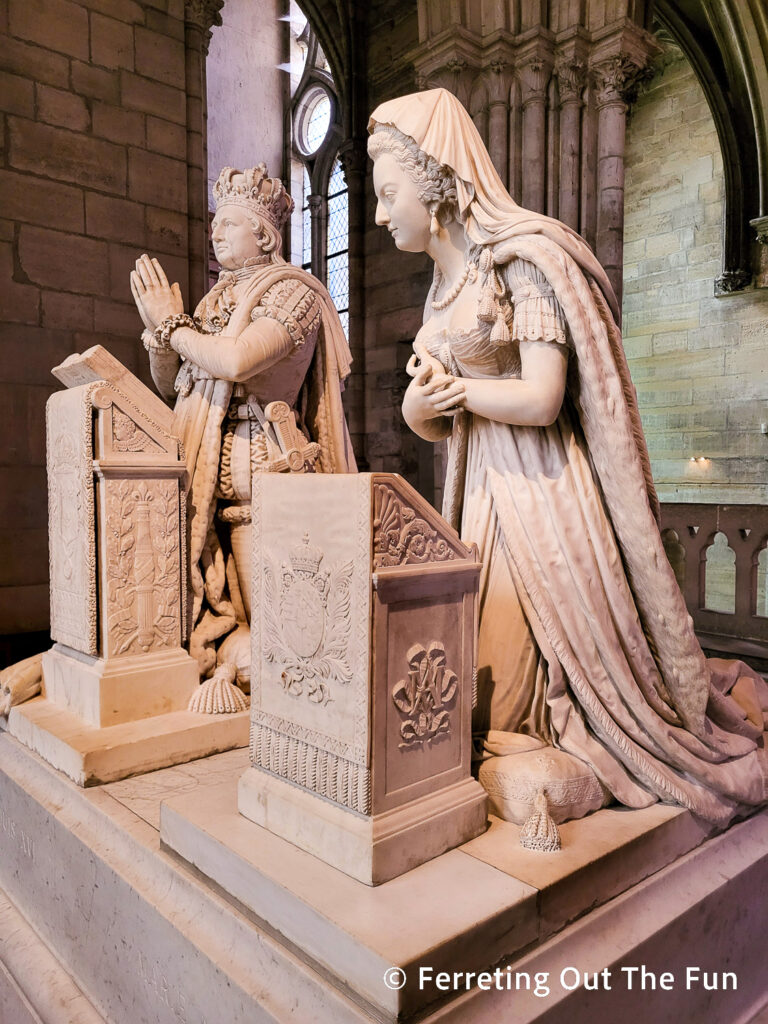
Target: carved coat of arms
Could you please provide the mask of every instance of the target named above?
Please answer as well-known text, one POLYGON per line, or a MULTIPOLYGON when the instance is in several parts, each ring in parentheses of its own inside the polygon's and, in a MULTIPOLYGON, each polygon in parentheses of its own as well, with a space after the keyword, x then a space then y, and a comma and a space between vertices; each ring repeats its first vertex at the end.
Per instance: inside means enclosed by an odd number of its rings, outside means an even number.
POLYGON ((281 682, 286 693, 297 698, 304 696, 312 703, 324 706, 332 701, 332 683, 350 683, 352 673, 348 653, 351 626, 350 607, 350 588, 354 564, 350 561, 328 570, 320 569, 325 553, 310 544, 309 534, 305 534, 303 541, 289 552, 289 564, 284 562, 279 572, 269 561, 264 569, 263 612, 264 633, 263 653, 266 660, 281 667, 281 682))

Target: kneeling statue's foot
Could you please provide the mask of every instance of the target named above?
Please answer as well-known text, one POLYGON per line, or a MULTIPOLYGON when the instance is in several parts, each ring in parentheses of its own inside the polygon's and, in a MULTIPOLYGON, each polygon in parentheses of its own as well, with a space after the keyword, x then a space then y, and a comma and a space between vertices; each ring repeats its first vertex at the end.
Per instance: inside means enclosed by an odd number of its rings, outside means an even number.
POLYGON ((28 700, 40 693, 42 685, 42 654, 38 654, 13 664, 0 673, 0 718, 7 717, 12 707, 28 700))
POLYGON ((218 666, 211 678, 203 682, 190 699, 188 710, 193 712, 209 714, 228 714, 246 710, 249 705, 249 700, 234 683, 238 668, 233 663, 225 663, 218 666))

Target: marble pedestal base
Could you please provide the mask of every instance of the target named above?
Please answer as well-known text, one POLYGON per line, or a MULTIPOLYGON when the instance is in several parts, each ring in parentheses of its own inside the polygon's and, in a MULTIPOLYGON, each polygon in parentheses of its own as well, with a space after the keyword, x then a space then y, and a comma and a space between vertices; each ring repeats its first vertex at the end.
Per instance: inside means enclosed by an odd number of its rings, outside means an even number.
POLYGON ((44 695, 48 700, 79 717, 88 725, 98 728, 120 724, 171 712, 185 710, 191 697, 199 685, 199 667, 196 661, 182 649, 108 660, 92 657, 56 643, 43 657, 44 695))
POLYGON ((486 827, 486 794, 474 779, 468 779, 386 812, 370 816, 355 814, 252 765, 238 782, 238 809, 245 817, 345 873, 369 885, 378 885, 482 834, 486 827))
POLYGON ((182 710, 100 728, 90 725, 46 698, 39 697, 11 709, 6 731, 81 786, 91 786, 183 763, 221 751, 247 746, 249 735, 249 711, 226 715, 204 715, 182 710))
POLYGON ((29 1002, 35 1024, 250 1024, 291 1021, 318 1024, 389 1024, 414 1018, 425 1024, 530 1024, 592 1024, 596 1021, 728 1024, 749 1020, 768 999, 764 952, 768 943, 768 810, 714 837, 680 808, 657 805, 637 812, 612 807, 561 827, 563 851, 547 857, 519 848, 519 827, 498 820, 480 837, 376 888, 360 883, 248 821, 237 812, 236 780, 247 766, 248 752, 239 750, 99 787, 81 789, 7 734, 0 734, 0 886, 34 932, 0 909, 0 960, 12 976, 17 995, 6 998, 0 976, 0 1020, 16 1022, 10 1000, 29 1002), (548 993, 486 987, 466 974, 509 966, 513 972, 545 975, 548 993), (675 975, 672 989, 629 987, 621 970, 626 964, 675 975), (710 972, 737 972, 738 989, 685 987, 688 964, 710 972), (422 966, 459 974, 455 985, 419 984, 422 966), (77 991, 61 977, 53 989, 46 948, 69 975, 77 991), (388 988, 384 973, 394 966, 405 972, 403 988, 388 988), (163 838, 185 851, 186 861, 167 849, 158 832, 163 801, 163 838), (593 988, 594 974, 608 969, 612 987, 593 988), (573 968, 590 982, 574 987, 573 968))

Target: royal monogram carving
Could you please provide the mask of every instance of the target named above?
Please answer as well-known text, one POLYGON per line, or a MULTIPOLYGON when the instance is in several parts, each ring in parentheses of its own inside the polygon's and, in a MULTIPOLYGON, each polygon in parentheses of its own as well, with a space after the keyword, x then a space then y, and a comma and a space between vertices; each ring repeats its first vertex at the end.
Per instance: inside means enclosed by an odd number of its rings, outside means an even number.
POLYGON ((374 489, 374 569, 407 564, 445 561, 454 559, 458 556, 449 543, 423 518, 418 515, 413 508, 403 502, 391 487, 382 483, 376 483, 374 489))
POLYGON ((407 655, 409 669, 407 678, 398 682, 392 692, 393 703, 405 718, 400 727, 401 740, 400 747, 411 747, 429 745, 439 737, 449 735, 451 727, 450 710, 454 704, 458 688, 458 679, 455 673, 446 667, 446 657, 443 645, 434 640, 427 649, 418 644, 410 648, 407 655))
POLYGON ((311 545, 309 534, 305 534, 303 541, 289 552, 290 564, 284 562, 279 572, 271 561, 267 562, 264 573, 264 638, 263 653, 267 661, 281 665, 281 682, 287 694, 298 698, 305 696, 311 703, 326 706, 333 700, 332 683, 348 684, 352 676, 348 650, 351 630, 350 597, 353 563, 348 561, 330 570, 320 569, 325 553, 311 545))
POLYGON ((175 481, 138 482, 127 479, 108 485, 106 501, 106 539, 107 621, 111 656, 177 646, 180 642, 179 588, 180 584, 179 508, 175 481))

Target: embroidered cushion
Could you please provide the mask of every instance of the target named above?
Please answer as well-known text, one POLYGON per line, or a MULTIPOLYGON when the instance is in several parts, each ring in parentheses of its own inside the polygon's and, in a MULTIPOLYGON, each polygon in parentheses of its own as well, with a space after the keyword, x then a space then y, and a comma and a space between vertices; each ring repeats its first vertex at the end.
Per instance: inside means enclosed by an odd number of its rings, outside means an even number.
POLYGON ((552 747, 543 745, 535 749, 526 749, 500 756, 489 756, 479 767, 478 779, 489 795, 489 811, 507 821, 522 825, 532 814, 537 793, 543 789, 546 795, 550 815, 557 824, 573 819, 577 819, 609 803, 612 797, 599 781, 591 767, 572 755, 552 747))

